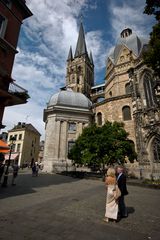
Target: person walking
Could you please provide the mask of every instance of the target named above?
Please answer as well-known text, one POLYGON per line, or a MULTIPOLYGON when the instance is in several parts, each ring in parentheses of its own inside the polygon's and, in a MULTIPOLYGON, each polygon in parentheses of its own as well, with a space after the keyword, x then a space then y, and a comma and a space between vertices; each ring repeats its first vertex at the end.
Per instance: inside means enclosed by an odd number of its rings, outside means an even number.
POLYGON ((107 192, 106 199, 106 205, 105 218, 103 219, 105 222, 109 222, 110 218, 111 219, 115 221, 116 221, 118 216, 118 203, 115 197, 116 183, 116 176, 115 174, 116 172, 114 168, 109 168, 107 171, 107 175, 105 179, 106 191, 107 192))
POLYGON ((12 166, 13 170, 12 181, 12 186, 15 186, 16 185, 15 180, 17 178, 18 174, 19 166, 18 168, 18 163, 16 162, 14 162, 12 166))
POLYGON ((1 181, 4 171, 4 162, 2 161, 0 161, 0 183, 1 185, 1 181))
POLYGON ((126 175, 124 173, 124 167, 122 166, 118 166, 116 170, 117 176, 117 180, 118 186, 121 192, 121 195, 118 200, 119 210, 120 218, 123 218, 128 216, 127 209, 125 204, 125 200, 124 198, 128 193, 126 183, 126 175))

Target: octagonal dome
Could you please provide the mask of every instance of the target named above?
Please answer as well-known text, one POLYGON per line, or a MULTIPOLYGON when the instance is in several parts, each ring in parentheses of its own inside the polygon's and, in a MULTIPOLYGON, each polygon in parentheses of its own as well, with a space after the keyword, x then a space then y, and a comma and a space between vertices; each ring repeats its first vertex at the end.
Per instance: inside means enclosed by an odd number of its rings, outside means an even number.
POLYGON ((49 104, 48 102, 48 107, 53 106, 61 106, 72 107, 81 108, 90 109, 92 105, 91 101, 83 94, 78 92, 74 92, 70 89, 66 89, 68 90, 63 90, 53 95, 50 99, 49 104))

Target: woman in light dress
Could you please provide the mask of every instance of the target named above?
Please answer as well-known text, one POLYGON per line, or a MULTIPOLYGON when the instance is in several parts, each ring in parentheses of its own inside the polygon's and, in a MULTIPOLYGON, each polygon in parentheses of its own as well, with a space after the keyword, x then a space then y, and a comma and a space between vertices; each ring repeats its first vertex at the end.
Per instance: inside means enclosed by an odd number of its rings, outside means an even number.
POLYGON ((107 222, 111 219, 115 221, 117 220, 118 214, 118 203, 114 196, 115 196, 114 191, 115 191, 115 187, 117 183, 116 182, 116 173, 114 168, 109 168, 107 171, 107 175, 105 179, 105 183, 107 192, 106 199, 106 209, 104 221, 107 222))

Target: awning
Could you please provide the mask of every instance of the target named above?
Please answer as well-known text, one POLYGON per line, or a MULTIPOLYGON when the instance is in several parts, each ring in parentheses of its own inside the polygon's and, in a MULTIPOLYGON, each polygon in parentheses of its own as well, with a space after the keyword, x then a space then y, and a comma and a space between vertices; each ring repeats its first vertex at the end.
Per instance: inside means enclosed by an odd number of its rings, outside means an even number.
MULTIPOLYGON (((19 154, 17 153, 12 153, 10 159, 11 160, 17 160, 19 156, 19 154)), ((9 160, 9 154, 5 154, 5 160, 9 160)))
POLYGON ((10 150, 9 146, 6 144, 8 143, 6 143, 2 140, 0 140, 0 152, 4 153, 8 153, 10 150))

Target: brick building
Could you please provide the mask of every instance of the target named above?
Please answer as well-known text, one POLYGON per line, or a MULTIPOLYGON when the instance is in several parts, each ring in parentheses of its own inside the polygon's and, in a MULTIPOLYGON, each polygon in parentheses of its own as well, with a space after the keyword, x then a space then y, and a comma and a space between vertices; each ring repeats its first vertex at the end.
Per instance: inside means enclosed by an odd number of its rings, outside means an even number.
POLYGON ((25 0, 1 0, 0 3, 0 129, 6 127, 2 123, 3 115, 5 107, 14 105, 26 103, 27 102, 28 94, 26 90, 16 84, 14 80, 11 75, 15 56, 18 52, 16 49, 20 30, 23 20, 33 15, 26 5, 25 0))

